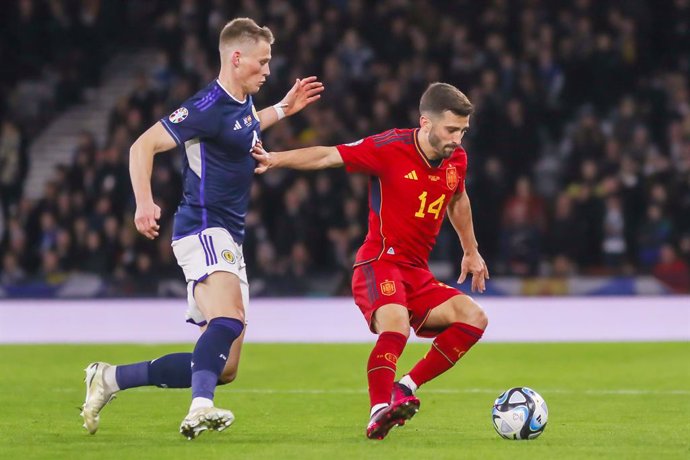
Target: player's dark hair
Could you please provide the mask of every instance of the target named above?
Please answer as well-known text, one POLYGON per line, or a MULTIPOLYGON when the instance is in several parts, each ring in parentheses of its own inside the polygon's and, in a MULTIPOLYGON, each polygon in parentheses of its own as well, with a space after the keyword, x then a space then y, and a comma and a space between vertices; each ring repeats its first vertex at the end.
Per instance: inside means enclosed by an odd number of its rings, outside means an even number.
POLYGON ((454 86, 446 83, 438 82, 434 82, 428 87, 421 97, 419 109, 421 113, 426 113, 441 114, 447 110, 459 116, 469 116, 474 112, 474 108, 467 96, 454 86))
POLYGON ((268 27, 261 27, 253 20, 249 18, 236 18, 225 25, 220 34, 219 41, 219 47, 221 48, 226 44, 235 41, 251 41, 255 43, 263 39, 272 45, 274 41, 274 37, 271 31, 268 27))

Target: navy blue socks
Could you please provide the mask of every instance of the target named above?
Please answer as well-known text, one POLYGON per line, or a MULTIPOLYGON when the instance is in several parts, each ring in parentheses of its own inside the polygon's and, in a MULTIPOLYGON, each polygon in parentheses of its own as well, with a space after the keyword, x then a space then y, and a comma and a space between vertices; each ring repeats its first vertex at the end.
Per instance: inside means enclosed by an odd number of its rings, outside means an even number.
POLYGON ((149 369, 149 384, 164 388, 189 388, 191 385, 191 365, 192 353, 174 353, 159 358, 150 362, 149 369))
POLYGON ((210 321, 207 328, 197 341, 192 357, 192 372, 191 381, 193 398, 202 398, 213 399, 216 385, 227 361, 231 345, 242 333, 244 325, 239 319, 225 317, 217 317, 210 321))
POLYGON ((150 385, 149 380, 149 370, 150 362, 148 361, 125 365, 117 365, 115 371, 115 377, 117 385, 120 390, 137 387, 150 385))
POLYGON ((121 391, 130 388, 153 385, 163 388, 189 388, 191 385, 191 363, 192 353, 174 353, 149 361, 132 364, 117 366, 115 375, 118 387, 121 391))
POLYGON ((193 397, 201 397, 213 399, 215 388, 220 382, 219 378, 228 358, 230 348, 235 339, 241 334, 244 326, 242 322, 234 318, 220 317, 211 320, 206 330, 198 340, 193 353, 177 353, 166 355, 154 360, 125 365, 118 365, 115 370, 116 383, 120 390, 137 387, 154 385, 163 388, 193 388, 193 397))

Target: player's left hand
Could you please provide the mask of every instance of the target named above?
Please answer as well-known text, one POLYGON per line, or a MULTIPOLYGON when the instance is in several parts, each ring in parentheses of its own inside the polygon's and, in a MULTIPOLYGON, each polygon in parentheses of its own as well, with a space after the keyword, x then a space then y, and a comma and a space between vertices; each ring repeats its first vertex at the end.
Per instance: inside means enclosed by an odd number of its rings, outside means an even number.
POLYGON ((280 103, 286 116, 290 116, 298 112, 308 105, 317 100, 322 96, 320 94, 324 89, 323 83, 317 80, 317 76, 310 76, 303 79, 296 79, 296 82, 280 103))
POLYGON ((485 290, 485 281, 490 278, 488 269, 484 260, 481 256, 477 250, 465 253, 461 263, 461 273, 457 283, 463 283, 468 273, 472 273, 472 284, 471 288, 472 292, 478 292, 483 293, 485 290))

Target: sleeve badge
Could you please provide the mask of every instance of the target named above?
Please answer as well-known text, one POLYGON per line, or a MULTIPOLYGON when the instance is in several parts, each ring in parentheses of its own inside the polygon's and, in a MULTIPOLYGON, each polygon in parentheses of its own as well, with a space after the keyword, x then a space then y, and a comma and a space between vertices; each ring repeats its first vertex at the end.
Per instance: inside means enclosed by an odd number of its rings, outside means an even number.
POLYGON ((189 113, 186 107, 180 107, 172 113, 169 117, 169 121, 176 124, 181 122, 185 119, 186 119, 189 113))

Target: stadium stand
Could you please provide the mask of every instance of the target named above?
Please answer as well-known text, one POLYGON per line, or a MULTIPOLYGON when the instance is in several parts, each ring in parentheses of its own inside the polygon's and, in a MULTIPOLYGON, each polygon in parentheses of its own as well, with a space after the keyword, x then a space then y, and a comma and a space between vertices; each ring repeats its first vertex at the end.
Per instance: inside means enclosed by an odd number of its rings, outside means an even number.
MULTIPOLYGON (((690 292, 690 7, 689 1, 468 1, 252 1, 57 1, 20 0, 2 21, 0 53, 9 59, 0 72, 2 105, 0 139, 0 198, 2 202, 0 296, 107 295, 184 295, 183 280, 170 249, 170 222, 180 195, 180 153, 157 155, 153 179, 154 195, 163 212, 160 238, 152 243, 137 235, 133 225, 133 201, 127 168, 129 146, 146 127, 171 111, 217 73, 217 32, 231 17, 248 16, 271 28, 276 36, 270 81, 256 99, 260 107, 276 102, 298 75, 317 74, 327 87, 320 103, 264 133, 264 144, 271 150, 347 142, 391 128, 416 126, 418 97, 430 81, 449 81, 465 91, 477 108, 464 143, 469 155, 468 191, 472 199, 478 242, 493 276, 554 279, 653 276, 665 292, 690 292), (59 123, 71 125, 69 152, 46 171, 45 164, 57 148, 55 142, 34 142, 59 123), (103 121, 89 125, 74 117, 76 109, 86 120, 95 109, 103 121), (108 77, 126 67, 126 83, 108 77)), ((337 171, 306 173, 280 170, 256 178, 244 247, 253 296, 347 295, 353 254, 366 233, 366 178, 337 171)), ((453 230, 446 223, 429 262, 442 279, 453 281, 462 253, 453 230)))

